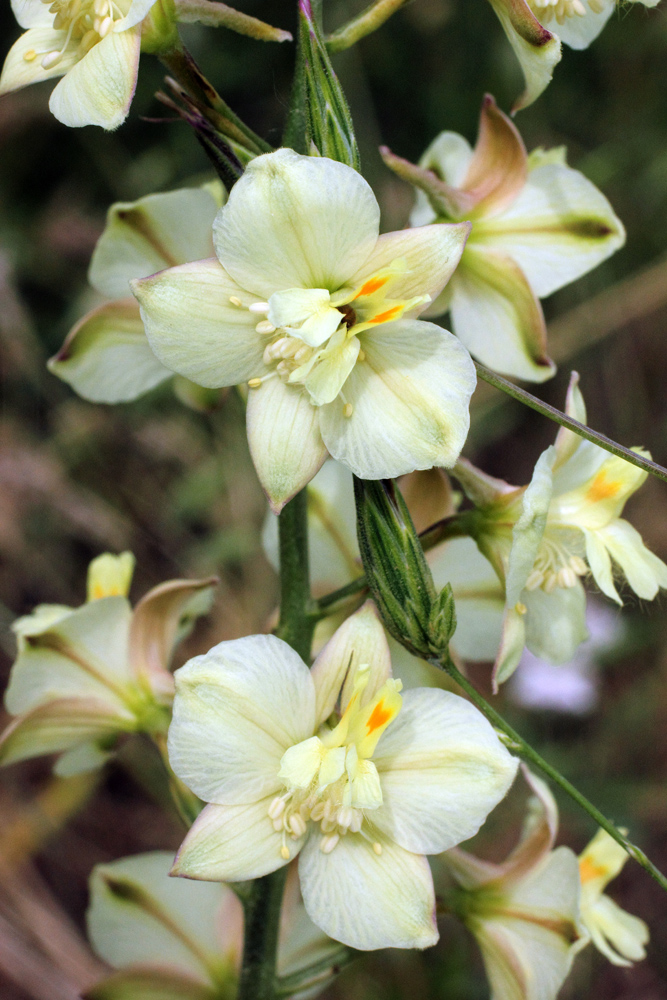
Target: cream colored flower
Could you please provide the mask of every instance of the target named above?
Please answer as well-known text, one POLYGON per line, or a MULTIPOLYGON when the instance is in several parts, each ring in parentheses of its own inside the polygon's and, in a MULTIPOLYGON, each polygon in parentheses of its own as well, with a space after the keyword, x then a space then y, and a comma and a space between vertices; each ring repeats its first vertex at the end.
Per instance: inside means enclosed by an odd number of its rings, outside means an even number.
POLYGON ((106 553, 91 562, 88 577, 88 602, 78 609, 55 605, 40 605, 32 614, 18 619, 13 626, 18 642, 18 656, 12 668, 4 704, 14 719, 0 737, 0 765, 45 754, 65 752, 56 765, 59 774, 90 770, 104 762, 120 734, 140 731, 153 732, 166 731, 174 686, 168 667, 174 647, 190 630, 195 619, 209 609, 215 579, 195 581, 174 580, 151 589, 132 611, 127 598, 135 559, 128 552, 116 557, 106 553))
MULTIPOLYGON (((525 91, 515 103, 513 112, 528 106, 543 92, 551 80, 554 68, 561 58, 561 42, 576 50, 584 49, 597 37, 613 13, 620 8, 619 0, 490 0, 521 66, 525 81, 525 91)), ((655 7, 660 0, 630 0, 631 3, 641 2, 647 7, 655 7)))
MULTIPOLYGON (((222 184, 216 181, 197 188, 187 188, 146 196, 134 202, 116 203, 109 208, 105 228, 95 248, 89 270, 89 280, 94 290, 110 300, 89 312, 75 324, 58 353, 47 362, 49 370, 71 386, 83 398, 99 403, 117 403, 133 400, 175 375, 155 357, 146 338, 138 304, 130 294, 130 282, 175 264, 185 263, 213 253, 211 227, 217 211, 227 197, 222 184)), ((176 375, 174 388, 179 396, 187 401, 211 393, 176 375)))
MULTIPOLYGON (((641 599, 653 600, 661 587, 667 587, 667 565, 646 548, 638 532, 620 516, 627 500, 645 481, 647 473, 561 427, 555 443, 540 456, 530 485, 519 488, 489 477, 462 459, 454 472, 477 509, 469 517, 469 528, 483 554, 491 561, 505 586, 506 606, 503 638, 494 673, 496 684, 506 680, 517 667, 524 644, 538 657, 556 663, 568 661, 587 634, 585 624, 585 593, 580 579, 590 573, 603 594, 622 604, 612 576, 622 576, 641 599)), ((572 374, 565 411, 585 425, 586 412, 576 373, 572 374)))
POLYGON ((288 645, 273 636, 252 636, 220 644, 176 672, 177 691, 168 749, 174 772, 198 795, 209 802, 182 844, 172 873, 196 879, 230 881, 252 879, 276 870, 298 855, 301 888, 307 913, 330 937, 356 948, 427 947, 437 941, 432 880, 425 854, 436 853, 470 837, 508 790, 518 766, 480 713, 468 702, 443 690, 419 689, 400 694, 401 683, 393 679, 385 634, 370 603, 343 624, 319 655, 311 671, 288 645))
POLYGON ((63 77, 50 96, 49 108, 58 120, 69 126, 98 125, 106 129, 115 129, 125 120, 135 91, 142 37, 142 23, 158 0, 12 0, 12 8, 19 24, 27 30, 12 47, 6 58, 0 78, 0 95, 34 83, 57 77, 63 77))
MULTIPOLYGON (((414 226, 436 221, 470 220, 473 226, 458 268, 441 296, 426 314, 434 316, 450 311, 453 331, 477 359, 494 370, 531 381, 542 381, 552 376, 556 368, 547 353, 546 327, 539 300, 589 272, 625 243, 624 229, 606 198, 583 174, 567 166, 563 148, 546 152, 538 148, 528 157, 521 137, 510 119, 498 109, 492 97, 486 96, 482 108, 478 141, 474 151, 463 137, 453 132, 441 133, 423 155, 419 168, 411 168, 416 183, 422 184, 411 219, 414 226)), ((411 179, 397 159, 397 172, 411 179)))
POLYGON ((608 883, 619 874, 628 858, 624 849, 601 828, 579 857, 579 869, 582 888, 581 895, 581 908, 582 920, 595 947, 616 966, 629 966, 645 957, 645 947, 649 939, 649 929, 643 920, 623 910, 604 891, 608 883))
POLYGON ((533 793, 521 840, 504 862, 497 864, 485 861, 459 849, 450 850, 434 863, 443 865, 460 886, 451 896, 452 908, 474 935, 480 947, 491 988, 491 1000, 555 1000, 577 953, 589 941, 579 911, 580 888, 577 858, 567 846, 553 849, 558 823, 556 803, 546 785, 524 767, 523 771, 533 793))
POLYGON ((430 226, 379 236, 379 207, 371 189, 355 170, 327 158, 301 156, 286 148, 253 159, 215 220, 214 241, 218 258, 172 268, 133 284, 152 349, 165 365, 203 386, 216 387, 246 382, 249 386, 247 423, 250 449, 260 479, 276 512, 315 475, 329 452, 363 478, 381 478, 455 461, 466 437, 469 422, 468 403, 476 380, 471 360, 456 338, 441 328, 413 319, 444 286, 459 260, 469 228, 467 224, 430 226))
MULTIPOLYGON (((157 850, 96 866, 90 880, 90 906, 87 913, 88 936, 96 953, 117 971, 86 991, 87 1000, 125 1000, 142 997, 200 1000, 232 1000, 236 997, 243 944, 243 908, 238 896, 226 885, 168 878, 174 854, 157 850)), ((282 906, 277 966, 278 975, 287 975, 334 954, 340 949, 307 919, 299 891, 295 869, 289 873, 282 906)), ((290 1000, 305 1000, 316 995, 327 985, 325 980, 316 988, 295 993, 290 1000)))

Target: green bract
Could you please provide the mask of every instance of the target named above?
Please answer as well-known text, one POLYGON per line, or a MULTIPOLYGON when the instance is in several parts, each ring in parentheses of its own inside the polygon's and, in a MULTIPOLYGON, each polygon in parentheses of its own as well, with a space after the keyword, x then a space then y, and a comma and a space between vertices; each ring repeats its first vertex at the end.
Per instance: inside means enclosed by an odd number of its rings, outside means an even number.
POLYGON ((258 475, 276 512, 313 477, 329 452, 362 478, 384 478, 435 465, 452 465, 461 450, 469 425, 468 403, 476 381, 470 355, 448 331, 413 318, 439 293, 458 263, 469 228, 468 224, 438 225, 379 235, 379 206, 369 185, 354 169, 323 157, 308 157, 283 149, 252 160, 213 225, 217 258, 173 268, 133 284, 152 349, 166 366, 209 388, 248 382, 248 439, 258 475))

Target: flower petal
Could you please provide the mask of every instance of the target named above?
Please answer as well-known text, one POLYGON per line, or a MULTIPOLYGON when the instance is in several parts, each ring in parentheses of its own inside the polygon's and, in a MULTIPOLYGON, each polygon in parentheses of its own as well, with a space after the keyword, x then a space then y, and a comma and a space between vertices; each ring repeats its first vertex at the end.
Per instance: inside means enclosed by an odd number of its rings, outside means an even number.
POLYGON ((287 748, 312 736, 315 728, 315 691, 308 669, 301 659, 285 642, 271 635, 254 635, 218 644, 205 655, 196 657, 175 673, 176 695, 173 720, 169 733, 169 755, 174 772, 202 799, 220 803, 249 803, 280 788, 278 776, 280 761, 287 748))
POLYGON ((522 270, 535 295, 542 298, 580 277, 598 265, 626 242, 624 228, 605 196, 580 172, 560 163, 553 162, 540 164, 530 171, 527 182, 513 204, 498 217, 476 225, 474 231, 475 241, 510 256, 522 270))
POLYGON ((66 38, 66 32, 62 30, 54 30, 52 26, 34 26, 19 37, 7 54, 0 76, 0 95, 16 90, 34 83, 40 82, 60 76, 68 72, 77 60, 78 43, 70 42, 58 62, 44 69, 42 65, 43 54, 61 50, 66 38), (37 54, 32 58, 32 51, 37 54), (30 58, 25 58, 26 53, 30 58))
POLYGON ((214 240, 219 258, 227 270, 240 285, 268 299, 273 292, 291 288, 322 288, 333 292, 346 283, 364 264, 374 247, 379 231, 379 207, 370 187, 361 175, 348 166, 323 157, 302 156, 287 148, 252 159, 231 193, 227 204, 218 215, 214 227, 214 240))
POLYGON ((11 5, 12 11, 19 25, 24 28, 52 26, 53 22, 53 16, 45 5, 41 0, 11 0, 11 5))
POLYGON ((131 611, 128 601, 121 597, 106 597, 86 604, 40 632, 27 638, 12 669, 4 702, 9 712, 17 716, 51 700, 70 697, 93 697, 124 710, 123 688, 131 678, 127 660, 127 648, 131 611))
POLYGON ((581 929, 578 923, 578 904, 579 890, 576 858, 569 848, 557 848, 535 873, 522 881, 498 907, 498 913, 471 917, 470 926, 480 945, 493 996, 499 1000, 553 1000, 570 970, 574 957, 585 941, 576 941, 581 929))
POLYGON ((157 0, 131 0, 128 11, 125 17, 114 24, 114 32, 122 32, 134 26, 139 24, 155 4, 157 0))
POLYGON ((0 740, 0 764, 5 765, 22 760, 66 750, 94 738, 105 738, 124 731, 129 732, 136 728, 135 716, 125 708, 117 708, 105 701, 87 697, 57 699, 41 705, 13 721, 4 731, 0 740))
POLYGON ((136 86, 141 42, 141 29, 137 27, 118 33, 113 31, 91 48, 67 73, 54 90, 49 101, 49 108, 56 118, 64 124, 73 127, 88 125, 98 125, 108 130, 116 129, 127 117, 136 86))
POLYGON ((211 804, 205 807, 189 831, 177 854, 171 874, 191 879, 233 882, 259 878, 284 866, 298 854, 303 844, 303 838, 296 841, 287 836, 285 843, 290 855, 288 859, 282 858, 281 851, 283 844, 282 835, 275 831, 267 811, 274 797, 270 795, 250 804, 232 805, 211 804))
MULTIPOLYGON (((407 300, 423 294, 435 299, 449 280, 459 262, 470 231, 470 225, 466 222, 454 224, 434 224, 381 235, 368 260, 350 282, 354 286, 360 285, 369 277, 398 260, 405 264, 405 269, 392 279, 388 294, 395 300, 407 300)), ((419 312, 426 307, 422 303, 419 312)))
POLYGON ((357 336, 348 337, 344 327, 331 337, 328 344, 309 374, 303 378, 303 383, 313 403, 318 406, 325 405, 332 402, 337 398, 356 362, 360 351, 360 344, 357 336))
POLYGON ((201 953, 210 955, 211 963, 220 961, 220 952, 228 947, 241 930, 243 919, 241 903, 229 887, 214 883, 198 886, 188 881, 168 877, 173 861, 173 851, 154 851, 95 866, 90 879, 90 905, 86 916, 88 935, 96 953, 115 969, 136 963, 173 967, 208 982, 210 973, 201 953), (220 929, 230 938, 220 942, 218 919, 224 906, 229 925, 220 929), (194 947, 188 947, 188 940, 193 941, 194 947))
POLYGON ((500 643, 505 598, 504 589, 490 562, 480 553, 472 538, 460 538, 452 540, 430 552, 428 558, 436 589, 441 590, 447 583, 451 583, 456 603, 457 626, 451 645, 458 655, 467 660, 494 660, 500 643))
POLYGON ((218 206, 212 194, 203 188, 193 188, 149 195, 134 202, 113 203, 108 212, 105 229, 94 250, 89 271, 89 281, 99 291, 111 299, 127 296, 130 290, 129 282, 133 279, 144 278, 166 268, 213 257, 212 226, 218 206))
POLYGON ((341 713, 345 710, 352 694, 355 675, 361 664, 369 666, 369 681, 360 698, 358 706, 362 707, 372 700, 380 688, 391 675, 391 660, 386 636, 374 604, 369 600, 340 626, 315 660, 311 672, 316 694, 316 724, 319 725, 331 715, 340 697, 341 713))
POLYGON ((476 380, 474 367, 466 350, 449 332, 433 324, 415 320, 401 320, 361 334, 365 360, 357 363, 345 384, 345 399, 353 408, 351 417, 345 416, 343 406, 337 401, 321 408, 320 424, 324 442, 330 453, 361 478, 374 479, 394 477, 419 469, 453 465, 465 441, 469 425, 468 405, 476 380))
POLYGON ((159 361, 149 346, 137 303, 132 298, 107 303, 88 313, 72 328, 59 352, 47 362, 47 366, 52 373, 66 382, 83 398, 97 403, 115 403, 134 400, 172 376, 172 372, 159 361))
POLYGON ((578 580, 575 586, 566 588, 556 587, 550 594, 540 588, 522 593, 521 600, 528 610, 525 617, 526 635, 526 646, 535 656, 554 664, 563 664, 571 661, 579 645, 588 638, 588 630, 586 626, 586 595, 583 587, 578 580))
POLYGON ((175 646, 187 636, 192 629, 197 618, 210 610, 218 577, 199 580, 173 580, 151 589, 136 606, 132 619, 129 637, 129 660, 135 676, 144 677, 160 684, 164 682, 175 646))
POLYGON ((511 121, 497 106, 493 96, 486 94, 483 100, 478 137, 473 157, 460 187, 469 197, 475 217, 479 218, 495 215, 513 201, 525 183, 527 172, 527 153, 519 132, 511 121))
POLYGON ((553 489, 552 467, 556 457, 555 448, 551 445, 540 456, 536 464, 530 484, 526 488, 522 498, 521 513, 514 526, 512 533, 512 543, 506 577, 506 598, 508 606, 513 607, 519 600, 534 564, 544 535, 553 489))
POLYGON ((558 24, 557 33, 562 42, 576 50, 586 49, 594 39, 599 35, 616 8, 613 0, 602 0, 596 4, 596 8, 594 11, 588 0, 581 0, 585 9, 585 16, 571 16, 565 18, 563 24, 558 24))
POLYGON ((621 568, 630 586, 640 598, 653 601, 659 589, 667 587, 667 565, 646 547, 640 535, 630 523, 620 517, 596 533, 613 559, 621 568))
POLYGON ((418 853, 435 854, 452 847, 476 833, 488 814, 506 794, 515 776, 518 763, 501 744, 492 727, 476 708, 462 698, 442 690, 417 689, 404 692, 401 711, 382 736, 373 758, 381 778, 383 804, 369 816, 370 821, 404 848, 418 853))
POLYGON ((595 581, 604 594, 621 605, 623 603, 617 591, 613 581, 611 558, 599 531, 584 529, 587 561, 595 581))
POLYGON ((231 302, 232 297, 240 300, 247 308, 256 298, 240 289, 214 258, 170 268, 153 276, 132 282, 132 290, 140 304, 142 317, 150 345, 157 356, 167 367, 208 388, 237 384, 266 371, 262 359, 265 343, 255 330, 257 315, 231 302))
POLYGON ((551 80, 554 68, 561 58, 561 46, 559 38, 541 25, 526 0, 489 0, 519 61, 525 80, 525 90, 513 106, 513 113, 533 103, 546 88, 551 80))
POLYGON ((215 989, 189 977, 163 968, 134 968, 112 974, 86 990, 86 1000, 218 1000, 219 994, 215 989))
POLYGON ((327 457, 327 451, 320 434, 320 411, 312 404, 308 395, 302 388, 284 383, 279 377, 272 377, 249 391, 247 411, 247 429, 250 451, 260 482, 268 497, 274 513, 279 513, 283 506, 313 478, 327 457))
POLYGON ((476 243, 466 250, 451 285, 452 297, 450 307, 454 332, 473 355, 493 370, 527 380, 541 382, 555 374, 555 366, 546 353, 546 326, 540 305, 519 265, 507 254, 482 248, 476 243))
POLYGON ((381 842, 382 852, 378 857, 369 842, 357 834, 347 833, 330 853, 324 854, 320 849, 321 836, 312 834, 299 857, 299 872, 304 903, 309 917, 332 938, 360 950, 371 950, 385 947, 426 948, 436 943, 438 936, 435 920, 435 901, 431 874, 425 857, 406 851, 384 838, 381 842))

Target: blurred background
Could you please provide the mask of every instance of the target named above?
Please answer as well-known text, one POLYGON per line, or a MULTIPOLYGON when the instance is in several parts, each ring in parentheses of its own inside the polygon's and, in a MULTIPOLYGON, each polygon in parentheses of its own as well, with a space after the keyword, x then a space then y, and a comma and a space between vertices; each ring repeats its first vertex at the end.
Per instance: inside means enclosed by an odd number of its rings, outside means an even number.
MULTIPOLYGON (((138 559, 132 597, 168 578, 218 573, 222 580, 213 614, 192 635, 180 659, 222 640, 264 629, 276 601, 275 577, 262 552, 259 533, 267 510, 247 453, 242 403, 231 391, 211 414, 182 407, 167 384, 135 403, 112 408, 87 404, 46 371, 45 362, 92 301, 85 276, 109 204, 177 186, 207 173, 207 159, 183 123, 142 121, 166 114, 153 95, 165 74, 154 57, 144 57, 130 119, 117 133, 63 127, 48 112, 48 83, 0 99, 0 680, 3 686, 15 652, 10 621, 42 602, 77 605, 84 600, 86 564, 101 551, 131 549, 138 559)), ((528 148, 566 144, 571 165, 580 169, 607 194, 628 231, 627 245, 609 261, 545 303, 559 375, 536 392, 562 407, 570 369, 580 371, 591 425, 628 446, 641 445, 667 465, 667 85, 667 9, 623 5, 587 52, 565 51, 552 83, 537 103, 516 118, 528 148)), ((94 864, 143 850, 177 848, 183 833, 159 789, 159 762, 148 745, 132 743, 100 778, 53 779, 47 760, 12 767, 0 774, 0 996, 5 1000, 72 1000, 103 971, 82 936, 88 874, 94 864)), ((572 667, 546 670, 529 661, 497 702, 510 721, 617 823, 631 827, 635 839, 664 871, 667 867, 667 636, 664 597, 647 606, 628 598, 621 618, 601 597, 591 603, 593 641, 572 667)), ((458 131, 474 142, 482 94, 490 91, 507 111, 522 86, 519 68, 491 7, 482 0, 416 0, 379 31, 334 61, 353 110, 365 171, 381 202, 386 230, 406 224, 412 192, 385 169, 376 150, 381 141, 413 161, 441 129, 458 131)), ((482 1000, 489 995, 475 945, 463 930, 443 922, 441 944, 421 957, 395 951, 353 966, 325 996, 342 1000, 482 1000)), ((289 91, 293 48, 254 42, 221 30, 193 28, 182 33, 205 73, 239 114, 260 134, 278 145, 289 91)), ((602 1000, 667 1000, 667 910, 663 894, 639 868, 629 864, 611 889, 615 900, 650 923, 652 938, 648 958, 632 970, 616 969, 588 948, 561 996, 602 1000)), ((475 397, 473 430, 465 453, 490 472, 521 485, 555 431, 548 422, 482 386, 475 397)), ((667 559, 667 486, 650 479, 626 510, 651 549, 667 559)), ((517 835, 523 801, 520 789, 501 807, 475 846, 492 859, 503 857, 517 835)), ((561 841, 579 851, 594 832, 588 819, 561 799, 561 841)), ((294 29, 293 3, 245 1, 241 8, 283 28, 294 29)), ((325 2, 326 28, 334 29, 365 4, 325 2)), ((3 53, 20 33, 6 3, 0 12, 3 53)), ((488 665, 472 670, 475 681, 488 692, 488 665)))

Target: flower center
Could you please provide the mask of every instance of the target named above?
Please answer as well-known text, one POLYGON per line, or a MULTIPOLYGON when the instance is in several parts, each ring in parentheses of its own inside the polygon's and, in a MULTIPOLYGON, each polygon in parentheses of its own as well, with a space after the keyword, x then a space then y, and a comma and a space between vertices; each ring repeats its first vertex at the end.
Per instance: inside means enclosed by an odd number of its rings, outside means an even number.
POLYGON ((526 582, 526 589, 531 591, 541 588, 548 593, 553 592, 557 587, 570 588, 575 586, 578 577, 585 576, 588 572, 588 567, 585 561, 580 556, 571 554, 563 543, 556 538, 545 535, 542 540, 534 566, 526 582))
POLYGON ((276 832, 282 834, 281 856, 286 860, 291 856, 286 839, 299 840, 305 835, 309 822, 319 824, 322 836, 320 847, 323 853, 330 853, 347 832, 359 833, 370 841, 376 853, 381 853, 381 846, 364 827, 370 825, 365 814, 379 808, 383 800, 379 776, 371 757, 383 732, 400 711, 402 700, 400 694, 402 683, 398 680, 389 679, 368 704, 361 708, 360 699, 369 681, 369 667, 363 664, 357 670, 352 696, 342 717, 335 727, 323 726, 318 734, 289 748, 281 760, 279 774, 286 791, 272 801, 268 812, 276 832))
POLYGON ((54 15, 53 28, 65 32, 61 49, 43 52, 30 49, 24 53, 24 60, 28 63, 41 56, 41 64, 44 69, 49 69, 57 64, 63 57, 71 42, 78 42, 76 56, 79 60, 98 42, 108 35, 113 29, 115 22, 121 19, 125 16, 114 0, 41 0, 49 6, 49 12, 54 15))
MULTIPOLYGON (((587 11, 581 0, 528 0, 530 7, 542 24, 546 24, 554 18, 560 26, 570 17, 582 17, 586 15, 587 11)), ((599 15, 604 9, 604 0, 588 0, 588 5, 591 12, 599 15)))
MULTIPOLYGON (((369 329, 401 318, 405 312, 430 301, 430 296, 425 295, 407 299, 392 299, 387 295, 392 283, 406 272, 406 262, 399 258, 387 268, 376 273, 355 288, 342 288, 332 294, 326 289, 288 289, 275 292, 267 302, 252 303, 250 310, 266 317, 257 322, 256 331, 270 338, 263 356, 264 363, 272 369, 267 375, 249 380, 249 388, 259 388, 266 379, 276 375, 287 383, 304 386, 314 406, 323 406, 341 397, 344 416, 352 416, 353 406, 344 398, 343 387, 353 368, 367 357, 359 342, 359 335, 369 329)), ((240 300, 234 296, 231 303, 241 306, 240 300)))

